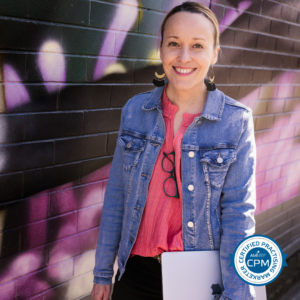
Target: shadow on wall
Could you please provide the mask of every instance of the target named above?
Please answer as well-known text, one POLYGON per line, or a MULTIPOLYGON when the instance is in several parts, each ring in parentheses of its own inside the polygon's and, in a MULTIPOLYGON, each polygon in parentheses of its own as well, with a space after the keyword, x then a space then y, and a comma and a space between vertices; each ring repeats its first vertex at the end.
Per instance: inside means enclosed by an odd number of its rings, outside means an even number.
MULTIPOLYGON (((59 267, 51 267, 18 283, 19 296, 22 300, 72 278, 70 258, 95 248, 105 190, 115 144, 117 132, 106 137, 104 133, 119 130, 120 109, 132 95, 155 88, 151 85, 141 85, 151 82, 158 65, 157 39, 150 45, 149 58, 157 62, 134 61, 122 59, 124 49, 132 49, 133 57, 139 53, 132 47, 128 32, 138 20, 137 0, 126 0, 127 6, 118 5, 109 30, 100 41, 91 41, 91 46, 100 49, 98 58, 88 57, 82 60, 65 55, 64 46, 55 37, 42 42, 38 54, 21 55, 8 53, 2 53, 2 71, 5 89, 0 90, 0 106, 3 112, 19 115, 20 128, 26 122, 21 151, 13 145, 0 147, 0 173, 15 172, 11 180, 4 183, 14 186, 16 181, 25 179, 23 192, 17 189, 6 198, 0 212, 0 231, 9 230, 0 235, 1 257, 8 257, 0 263, 0 284, 34 271, 64 261, 59 267), (10 200, 19 199, 22 192, 27 201, 10 204, 10 200), (22 170, 33 169, 22 179, 22 170), (23 68, 25 59, 27 66, 26 73, 23 68), (126 86, 111 83, 130 83, 126 86), (116 120, 113 125, 108 119, 116 120), (44 140, 39 143, 31 143, 39 140, 44 140), (12 229, 31 223, 24 227, 12 229)), ((249 78, 255 84, 242 87, 218 87, 227 94, 234 93, 235 98, 253 109, 254 116, 259 116, 261 112, 274 113, 281 110, 286 98, 300 96, 300 90, 295 91, 295 84, 300 82, 299 72, 275 72, 253 68, 250 62, 254 55, 256 64, 268 60, 268 54, 260 51, 246 51, 242 62, 242 49, 226 48, 218 66, 214 67, 217 84, 228 83, 229 74, 237 82, 246 83, 249 78), (251 66, 242 69, 223 67, 229 64, 251 66), (281 98, 273 101, 265 100, 271 98, 281 98)), ((285 164, 285 174, 294 174, 287 186, 286 181, 279 181, 276 188, 282 191, 280 197, 273 191, 258 187, 258 203, 256 214, 290 198, 299 193, 299 139, 292 138, 299 135, 299 113, 274 115, 254 119, 257 130, 267 129, 257 136, 258 163, 257 168, 258 175, 285 164), (269 118, 267 128, 260 127, 261 118, 269 118)), ((221 41, 224 45, 232 45, 232 30, 225 27, 244 22, 242 12, 234 9, 236 1, 226 1, 233 6, 220 21, 221 41)), ((16 142, 9 137, 18 124, 0 118, 0 142, 16 142)), ((247 47, 255 42, 256 35, 251 35, 246 39, 240 39, 240 47, 247 47)), ((299 102, 290 100, 287 112, 300 111, 299 102)), ((252 6, 254 1, 241 1, 237 8, 245 10, 252 6)), ((59 295, 72 295, 76 293, 65 288, 59 291, 59 295)), ((36 44, 36 35, 32 33, 27 42, 36 44)), ((170 8, 182 1, 170 1, 170 8)), ((10 299, 9 292, 6 299, 10 299)))

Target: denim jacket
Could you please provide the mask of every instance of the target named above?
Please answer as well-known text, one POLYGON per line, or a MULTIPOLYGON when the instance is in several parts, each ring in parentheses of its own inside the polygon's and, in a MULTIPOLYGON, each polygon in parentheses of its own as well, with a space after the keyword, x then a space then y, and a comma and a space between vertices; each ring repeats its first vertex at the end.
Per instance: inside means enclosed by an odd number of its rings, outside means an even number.
MULTIPOLYGON (((252 110, 248 107, 226 95, 217 88, 213 91, 209 91, 204 108, 200 116, 195 117, 183 136, 181 147, 182 153, 182 234, 184 251, 219 250, 223 285, 224 287, 220 300, 244 300, 255 299, 254 287, 247 284, 238 277, 230 263, 230 257, 238 243, 244 238, 255 233, 256 183, 255 179, 256 151, 252 110)), ((124 272, 132 248, 136 239, 147 197, 148 187, 159 152, 165 140, 165 125, 162 113, 161 98, 164 87, 158 87, 151 91, 138 94, 127 101, 121 112, 121 122, 114 155, 105 194, 95 258, 94 283, 101 284, 112 284, 113 268, 117 253, 120 276, 115 280, 120 280, 124 272)))

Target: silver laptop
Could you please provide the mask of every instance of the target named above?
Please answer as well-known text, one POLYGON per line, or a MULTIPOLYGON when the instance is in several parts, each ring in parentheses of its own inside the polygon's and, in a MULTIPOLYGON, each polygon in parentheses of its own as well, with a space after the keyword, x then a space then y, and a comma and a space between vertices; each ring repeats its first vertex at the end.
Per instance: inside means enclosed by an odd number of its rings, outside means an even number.
MULTIPOLYGON (((222 292, 224 288, 222 283, 221 270, 218 250, 212 251, 195 251, 173 252, 164 252, 161 257, 162 269, 163 293, 163 300, 180 300, 184 299, 195 300, 213 300, 216 294, 218 294, 222 292), (209 269, 212 272, 208 272, 209 269)), ((256 300, 267 300, 265 286, 255 286, 256 300)))

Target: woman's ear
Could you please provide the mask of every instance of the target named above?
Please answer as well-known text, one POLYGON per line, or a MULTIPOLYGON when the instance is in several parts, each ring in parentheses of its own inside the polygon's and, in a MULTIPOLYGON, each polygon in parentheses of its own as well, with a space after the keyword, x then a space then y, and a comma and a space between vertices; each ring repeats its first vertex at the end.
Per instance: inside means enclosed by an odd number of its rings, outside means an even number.
POLYGON ((213 60, 212 58, 211 65, 212 65, 216 64, 218 60, 218 53, 220 49, 219 45, 214 51, 213 60))

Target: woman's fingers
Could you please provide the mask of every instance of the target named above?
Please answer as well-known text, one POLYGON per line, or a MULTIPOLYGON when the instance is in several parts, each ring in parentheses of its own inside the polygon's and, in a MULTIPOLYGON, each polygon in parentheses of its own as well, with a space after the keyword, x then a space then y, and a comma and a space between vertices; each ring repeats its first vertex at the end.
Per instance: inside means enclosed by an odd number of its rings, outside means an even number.
POLYGON ((109 300, 110 291, 111 289, 111 285, 94 284, 91 295, 92 295, 93 299, 94 300, 109 300))

